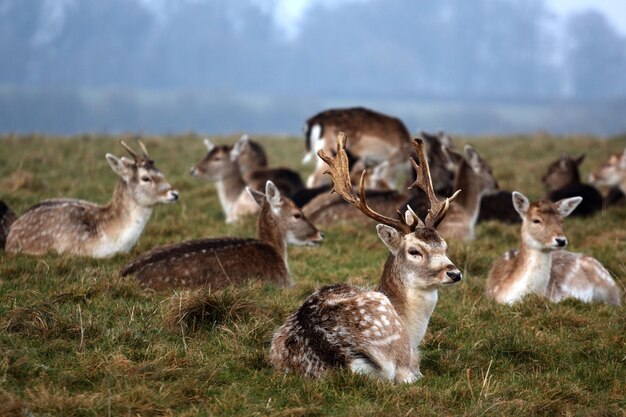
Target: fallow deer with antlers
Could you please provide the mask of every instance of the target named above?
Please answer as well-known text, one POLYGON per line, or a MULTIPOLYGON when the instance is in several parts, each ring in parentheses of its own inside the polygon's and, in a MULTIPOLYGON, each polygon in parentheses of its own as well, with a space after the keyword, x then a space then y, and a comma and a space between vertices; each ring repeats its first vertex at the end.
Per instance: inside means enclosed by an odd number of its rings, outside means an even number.
POLYGON ((265 194, 246 189, 260 206, 257 228, 257 239, 229 237, 194 240, 155 248, 138 257, 123 268, 120 275, 135 275, 142 283, 156 290, 171 288, 206 286, 219 288, 230 285, 240 285, 250 280, 257 279, 283 287, 293 285, 287 262, 287 244, 314 246, 323 240, 323 236, 304 216, 291 200, 282 195, 273 182, 267 181, 265 194))
POLYGON ((621 304, 621 291, 607 270, 594 258, 583 254, 569 252, 562 249, 568 244, 562 226, 563 217, 569 216, 581 201, 581 197, 574 197, 562 200, 555 203, 544 201, 530 203, 526 196, 518 192, 513 192, 513 203, 522 218, 521 245, 519 250, 509 251, 500 259, 494 263, 487 280, 487 295, 502 304, 512 304, 519 301, 529 294, 536 294, 556 303, 567 298, 574 298, 586 302, 600 302, 617 305, 621 304))
POLYGON ((377 229, 378 235, 390 251, 378 288, 370 290, 342 284, 322 287, 309 297, 300 308, 287 318, 286 322, 273 336, 269 358, 276 368, 318 378, 328 370, 342 368, 396 382, 412 382, 421 377, 419 347, 436 304, 440 287, 451 285, 461 280, 461 274, 446 255, 447 244, 434 229, 443 219, 457 193, 442 201, 435 197, 421 139, 414 143, 420 164, 413 164, 418 171, 418 179, 410 186, 423 188, 430 200, 431 208, 424 222, 409 208, 403 218, 397 219, 384 216, 368 207, 364 190, 365 172, 362 177, 358 196, 354 191, 349 177, 344 134, 339 134, 336 157, 330 157, 322 150, 318 154, 329 165, 335 191, 367 216, 379 222, 377 229))
POLYGON ((39 255, 49 252, 65 253, 99 258, 108 257, 120 252, 128 252, 138 240, 156 204, 176 201, 179 195, 165 179, 149 157, 145 146, 139 141, 143 154, 136 154, 124 141, 119 142, 132 156, 133 161, 106 153, 106 158, 112 169, 120 178, 111 200, 107 205, 103 206, 81 200, 69 199, 56 199, 44 201, 30 208, 11 225, 5 246, 7 252, 39 255))

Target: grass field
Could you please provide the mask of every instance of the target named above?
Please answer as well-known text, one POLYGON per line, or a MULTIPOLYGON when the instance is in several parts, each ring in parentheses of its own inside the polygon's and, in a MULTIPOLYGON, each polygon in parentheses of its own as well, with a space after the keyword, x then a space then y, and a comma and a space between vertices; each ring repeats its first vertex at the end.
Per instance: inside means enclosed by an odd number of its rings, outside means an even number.
MULTIPOLYGON (((397 415, 401 416, 444 415, 527 415, 626 416, 626 309, 568 301, 553 305, 532 297, 513 307, 498 306, 483 296, 485 278, 494 259, 518 244, 519 227, 492 223, 479 225, 475 242, 448 241, 450 258, 465 274, 462 283, 442 290, 422 347, 422 379, 413 385, 393 385, 344 372, 334 373, 319 381, 276 372, 268 363, 268 349, 273 330, 315 289, 324 284, 343 282, 375 286, 388 252, 372 228, 345 224, 326 229, 326 241, 318 248, 289 248, 289 263, 296 285, 286 290, 256 285, 212 293, 207 291, 155 293, 143 288, 133 279, 120 278, 117 271, 132 258, 153 246, 195 238, 226 235, 253 236, 256 228, 253 217, 236 226, 226 226, 212 184, 188 176, 189 167, 204 154, 204 146, 196 135, 148 138, 144 139, 153 159, 182 197, 176 205, 158 206, 133 252, 104 261, 53 255, 41 257, 9 256, 0 251, 0 416, 201 415, 397 415), (199 300, 205 305, 180 321, 179 309, 199 300)), ((117 180, 104 158, 104 153, 124 154, 115 137, 84 136, 69 138, 3 136, 0 140, 0 195, 18 214, 43 198, 72 197, 104 203, 109 199, 117 180)), ((522 191, 535 200, 543 194, 539 179, 550 161, 564 152, 587 152, 584 176, 610 154, 626 147, 626 137, 605 141, 587 137, 532 137, 458 139, 469 140, 492 165, 502 188, 522 191)), ((626 207, 617 207, 587 220, 567 219, 564 226, 573 250, 594 254, 617 278, 623 287, 626 282, 626 207)), ((263 138, 273 164, 288 165, 306 174, 310 168, 300 166, 303 141, 263 138)))

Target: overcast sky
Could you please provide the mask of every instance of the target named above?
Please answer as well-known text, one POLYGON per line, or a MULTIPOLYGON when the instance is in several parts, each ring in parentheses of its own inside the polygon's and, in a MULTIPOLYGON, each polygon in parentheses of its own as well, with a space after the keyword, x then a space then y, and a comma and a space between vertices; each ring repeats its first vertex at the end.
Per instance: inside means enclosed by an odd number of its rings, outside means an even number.
POLYGON ((626 0, 547 0, 547 2, 558 14, 567 14, 591 8, 599 9, 604 12, 613 23, 622 33, 626 33, 626 0))

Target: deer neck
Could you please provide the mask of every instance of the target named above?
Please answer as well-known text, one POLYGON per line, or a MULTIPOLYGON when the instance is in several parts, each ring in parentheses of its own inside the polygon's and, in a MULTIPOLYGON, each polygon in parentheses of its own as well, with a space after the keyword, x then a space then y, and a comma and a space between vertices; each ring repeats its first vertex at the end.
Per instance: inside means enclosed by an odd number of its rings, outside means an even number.
POLYGON ((101 208, 98 214, 98 224, 97 226, 100 237, 100 249, 97 250, 96 256, 108 256, 117 252, 127 252, 132 248, 139 238, 145 226, 151 215, 152 207, 138 204, 133 197, 125 181, 120 180, 114 192, 112 200, 105 206, 101 208))
POLYGON ((226 171, 216 183, 216 187, 221 206, 226 214, 228 214, 231 208, 236 202, 241 194, 244 190, 246 185, 242 177, 238 164, 233 163, 231 167, 226 171))
POLYGON ((552 252, 535 249, 523 243, 517 256, 515 268, 513 274, 513 279, 505 301, 508 303, 512 303, 522 298, 526 295, 532 293, 542 296, 546 293, 550 278, 552 263, 552 252))
POLYGON ((463 161, 460 166, 457 175, 454 188, 463 190, 455 199, 455 203, 461 207, 475 220, 478 216, 481 200, 486 191, 480 187, 479 180, 475 172, 467 162, 463 161))
POLYGON ((287 260, 287 251, 285 239, 286 238, 285 234, 274 216, 273 217, 272 209, 268 203, 265 201, 260 210, 257 225, 257 238, 271 245, 282 258, 284 261, 288 271, 289 271, 287 260))
POLYGON ((394 255, 390 254, 385 264, 378 289, 377 290, 387 296, 405 325, 411 342, 411 346, 416 347, 420 344, 424 336, 431 316, 438 300, 438 293, 436 289, 426 290, 409 288, 402 282, 400 272, 396 264, 394 255))

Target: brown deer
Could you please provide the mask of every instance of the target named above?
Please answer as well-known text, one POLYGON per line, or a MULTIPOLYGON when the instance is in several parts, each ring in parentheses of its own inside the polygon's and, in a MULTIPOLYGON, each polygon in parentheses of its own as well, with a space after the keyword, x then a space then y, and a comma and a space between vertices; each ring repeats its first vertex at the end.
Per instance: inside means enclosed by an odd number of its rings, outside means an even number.
POLYGON ((271 180, 279 189, 283 194, 289 196, 305 188, 303 181, 298 173, 290 169, 282 167, 276 168, 268 168, 267 163, 267 157, 263 148, 260 144, 250 139, 248 135, 242 135, 240 139, 233 145, 231 152, 231 157, 237 160, 242 176, 247 185, 254 190, 262 190, 268 180, 271 180))
POLYGON ((283 287, 293 285, 287 262, 287 244, 314 246, 323 240, 323 236, 288 198, 284 197, 272 182, 268 180, 264 194, 246 189, 260 206, 257 228, 257 239, 227 237, 195 240, 154 248, 132 261, 122 269, 121 275, 134 275, 144 284, 156 290, 174 287, 185 287, 208 286, 219 288, 230 285, 240 285, 252 279, 257 279, 283 287))
POLYGON ((471 145, 465 145, 465 154, 459 165, 455 180, 455 188, 464 191, 451 206, 447 216, 438 228, 438 232, 445 238, 457 238, 471 240, 475 238, 475 226, 477 222, 481 205, 481 201, 484 196, 498 190, 498 184, 495 178, 491 167, 478 153, 471 145))
POLYGON ((433 190, 422 140, 414 142, 420 165, 412 160, 419 176, 411 187, 421 187, 430 199, 431 209, 423 222, 409 207, 403 219, 387 217, 371 209, 367 203, 364 190, 365 172, 362 177, 358 196, 353 190, 349 175, 345 146, 346 136, 339 134, 337 156, 332 158, 320 149, 318 155, 328 164, 335 191, 367 216, 379 222, 377 228, 378 236, 390 251, 377 290, 370 290, 342 284, 322 287, 310 296, 286 321, 274 334, 270 351, 270 360, 275 367, 286 372, 291 371, 311 377, 320 377, 328 370, 346 367, 353 371, 392 381, 410 383, 421 377, 419 348, 437 301, 439 288, 451 285, 461 280, 461 273, 447 257, 445 241, 440 237, 435 228, 444 218, 452 200, 458 192, 448 199, 438 201, 433 190))
POLYGON ((56 199, 44 201, 30 208, 11 225, 6 244, 6 252, 40 255, 51 251, 98 258, 109 257, 120 252, 128 252, 138 240, 156 204, 176 201, 179 195, 165 179, 149 157, 146 148, 140 140, 142 155, 137 154, 121 140, 121 145, 132 155, 133 161, 106 153, 106 158, 112 169, 120 178, 111 200, 107 205, 103 206, 84 201, 72 199, 56 199))
MULTIPOLYGON (((361 107, 325 110, 308 119, 305 125, 305 140, 307 152, 303 162, 308 162, 313 159, 318 150, 323 150, 328 154, 332 153, 336 147, 339 132, 345 132, 351 139, 348 151, 357 159, 372 160, 375 164, 388 160, 393 169, 389 170, 390 174, 408 170, 407 159, 411 149, 411 138, 408 130, 401 120, 390 116, 361 107)), ((321 159, 316 158, 316 168, 307 181, 307 186, 311 188, 321 185, 324 172, 327 168, 321 159)), ((396 182, 394 178, 388 178, 388 182, 394 186, 396 182)))
POLYGON ((487 280, 487 295, 499 303, 513 304, 529 294, 536 294, 556 303, 567 298, 573 298, 586 302, 601 302, 617 305, 621 304, 621 292, 608 271, 595 258, 582 254, 561 250, 568 244, 562 226, 563 218, 571 214, 583 198, 574 197, 555 202, 540 201, 532 203, 521 193, 513 192, 513 203, 522 218, 521 245, 519 250, 510 251, 494 263, 487 280))
POLYGON ((603 164, 593 173, 589 177, 589 181, 594 185, 598 187, 610 187, 610 191, 605 200, 607 205, 620 204, 624 204, 626 191, 626 148, 624 151, 611 155, 609 159, 603 164))
POLYGON ((542 177, 542 181, 547 191, 546 200, 556 202, 570 197, 579 196, 583 198, 582 202, 576 208, 570 215, 584 217, 589 216, 603 209, 604 204, 604 200, 601 194, 595 187, 581 183, 579 168, 585 158, 585 154, 573 158, 564 153, 560 158, 550 164, 546 174, 542 177))

